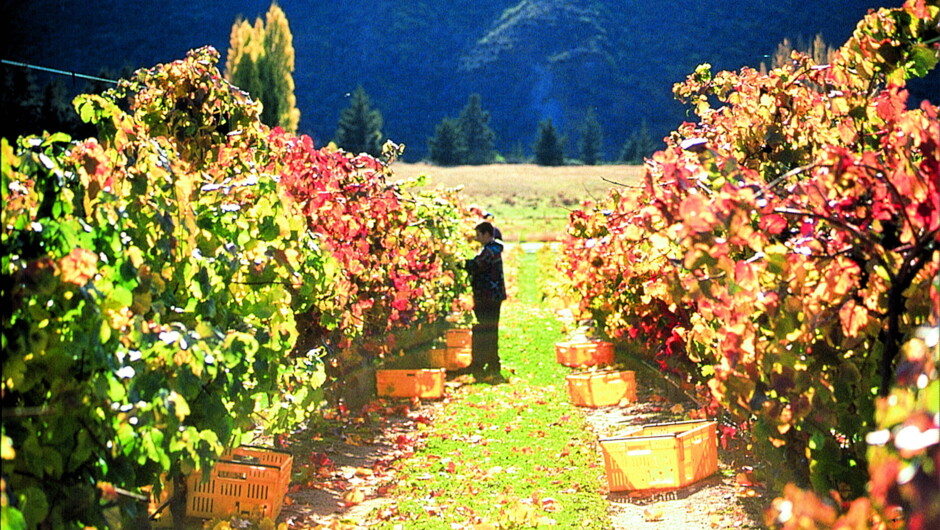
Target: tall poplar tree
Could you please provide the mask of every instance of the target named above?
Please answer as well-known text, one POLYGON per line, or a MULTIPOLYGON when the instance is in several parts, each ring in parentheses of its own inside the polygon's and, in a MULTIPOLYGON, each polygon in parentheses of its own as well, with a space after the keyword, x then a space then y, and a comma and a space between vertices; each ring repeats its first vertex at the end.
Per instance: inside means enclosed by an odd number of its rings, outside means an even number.
POLYGON ((232 28, 225 70, 226 79, 248 93, 254 99, 261 102, 263 106, 261 121, 270 126, 279 126, 290 132, 296 132, 300 117, 300 112, 296 105, 295 87, 293 76, 295 65, 295 53, 292 42, 292 35, 285 12, 275 2, 271 5, 263 21, 259 16, 252 25, 239 16, 232 28))
POLYGON ((596 165, 603 157, 603 131, 596 114, 593 108, 589 108, 584 120, 581 130, 581 136, 579 142, 581 161, 586 165, 596 165))
POLYGON ((475 93, 470 95, 467 102, 458 119, 458 126, 463 145, 464 152, 462 157, 464 163, 471 165, 482 165, 492 163, 495 159, 495 134, 488 124, 490 114, 482 108, 482 99, 479 94, 475 93))
POLYGON ((375 157, 382 156, 382 133, 383 119, 381 113, 377 109, 372 109, 370 99, 363 87, 360 84, 354 92, 349 106, 342 111, 335 139, 336 144, 343 149, 354 154, 367 153, 375 157))

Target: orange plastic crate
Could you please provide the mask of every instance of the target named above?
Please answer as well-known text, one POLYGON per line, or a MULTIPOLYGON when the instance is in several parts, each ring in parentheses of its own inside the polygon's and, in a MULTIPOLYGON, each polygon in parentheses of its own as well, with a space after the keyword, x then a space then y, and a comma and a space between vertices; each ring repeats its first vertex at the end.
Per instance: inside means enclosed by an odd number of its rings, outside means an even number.
POLYGON ((604 370, 577 374, 571 374, 566 377, 567 388, 571 402, 575 405, 590 407, 599 407, 615 405, 625 399, 631 402, 636 402, 636 392, 635 371, 604 370))
POLYGON ((436 368, 443 368, 448 371, 458 370, 469 366, 472 361, 472 350, 468 347, 459 347, 449 348, 436 348, 430 350, 429 359, 431 367, 436 368))
POLYGON ((556 359, 560 364, 571 367, 603 366, 613 364, 614 358, 614 353, 613 344, 609 342, 597 340, 591 340, 589 341, 577 341, 559 342, 555 344, 556 355, 556 359))
POLYGON ((402 397, 439 398, 443 396, 446 371, 442 368, 435 369, 419 369, 415 370, 399 369, 382 369, 376 371, 376 384, 378 396, 386 397, 402 397))
MULTIPOLYGON (((276 519, 280 513, 291 479, 292 456, 288 451, 252 446, 243 446, 226 451, 210 471, 208 479, 203 483, 203 473, 198 469, 187 476, 186 508, 185 516, 208 519, 238 515, 276 519)), ((167 483, 159 499, 152 499, 151 512, 163 506, 172 495, 172 483, 167 483)), ((154 527, 164 527, 173 521, 168 509, 155 514, 154 527)))
POLYGON ((472 345, 472 329, 451 329, 446 331, 445 336, 446 344, 448 348, 470 348, 472 345))
POLYGON ((682 422, 646 425, 629 430, 619 436, 600 440, 610 492, 625 491, 671 489, 681 488, 714 474, 717 470, 717 445, 716 422, 707 420, 695 420, 682 422))

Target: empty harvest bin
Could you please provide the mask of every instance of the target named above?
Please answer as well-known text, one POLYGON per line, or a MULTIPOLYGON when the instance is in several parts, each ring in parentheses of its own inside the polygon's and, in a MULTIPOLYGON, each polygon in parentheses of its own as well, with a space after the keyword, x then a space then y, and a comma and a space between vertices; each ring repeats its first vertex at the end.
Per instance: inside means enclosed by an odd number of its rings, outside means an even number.
POLYGON ((609 342, 597 340, 587 340, 585 341, 571 341, 559 342, 555 344, 556 356, 556 360, 561 364, 570 367, 602 366, 613 364, 614 358, 614 353, 613 344, 609 342))
POLYGON ((439 348, 431 349, 429 353, 429 363, 432 368, 443 368, 448 371, 458 370, 469 366, 472 361, 472 351, 470 347, 449 347, 445 348, 439 348))
MULTIPOLYGON (((276 519, 281 511, 291 478, 292 456, 288 451, 252 446, 243 446, 226 451, 211 469, 208 478, 203 482, 203 472, 198 469, 186 477, 186 505, 185 516, 206 519, 223 518, 235 515, 276 519)), ((165 504, 172 495, 172 483, 168 483, 158 500, 152 503, 152 507, 165 504)), ((154 514, 155 526, 160 527, 172 521, 171 514, 167 511, 154 514)))
POLYGON ((714 474, 717 470, 717 447, 716 422, 707 420, 690 421, 648 425, 631 429, 616 437, 600 439, 610 492, 623 491, 674 489, 686 486, 714 474))
POLYGON ((376 381, 377 395, 385 397, 400 397, 439 398, 443 396, 446 371, 442 367, 434 369, 418 369, 414 370, 402 369, 382 369, 376 371, 376 381))
POLYGON ((615 405, 625 399, 631 402, 636 402, 636 392, 635 371, 630 371, 602 370, 602 371, 571 374, 566 377, 567 388, 571 403, 578 406, 599 407, 615 405))
POLYGON ((472 329, 451 329, 446 331, 445 336, 446 346, 449 348, 470 348, 472 345, 472 329))

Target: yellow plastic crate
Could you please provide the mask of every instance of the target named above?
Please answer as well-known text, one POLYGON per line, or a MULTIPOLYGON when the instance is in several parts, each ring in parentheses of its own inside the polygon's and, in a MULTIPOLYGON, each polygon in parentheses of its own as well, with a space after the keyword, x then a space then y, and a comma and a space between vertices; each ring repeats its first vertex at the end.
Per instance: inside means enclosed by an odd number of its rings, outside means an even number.
POLYGON ((717 472, 717 445, 716 422, 705 420, 680 422, 648 425, 631 429, 616 437, 600 439, 600 443, 604 460, 610 492, 623 491, 675 489, 689 485, 717 472))
POLYGON ((571 374, 566 377, 567 388, 570 399, 575 406, 598 407, 616 405, 625 399, 631 402, 636 402, 636 392, 635 371, 604 370, 602 371, 571 374))
POLYGON ((468 347, 457 347, 439 348, 431 349, 429 355, 429 363, 432 368, 443 368, 448 371, 458 370, 469 366, 472 361, 472 350, 468 347))
POLYGON ((414 397, 434 399, 443 397, 444 385, 446 372, 442 367, 433 369, 419 369, 415 370, 401 369, 382 369, 376 371, 376 381, 377 395, 385 397, 414 397))
POLYGON ((445 338, 447 348, 470 348, 472 345, 472 329, 451 329, 446 331, 445 338))
MULTIPOLYGON (((197 470, 186 477, 186 517, 208 519, 238 515, 276 519, 281 511, 291 478, 292 456, 288 451, 252 446, 242 446, 225 452, 212 468, 208 479, 204 482, 201 470, 197 470)), ((154 527, 172 526, 172 516, 169 510, 164 509, 155 515, 154 527)), ((163 506, 173 493, 172 482, 164 488, 159 500, 151 502, 151 512, 158 506, 163 506)))
POLYGON ((614 353, 613 344, 609 342, 597 340, 591 340, 587 341, 572 341, 558 342, 555 346, 557 363, 570 367, 604 366, 613 364, 614 358, 614 353))

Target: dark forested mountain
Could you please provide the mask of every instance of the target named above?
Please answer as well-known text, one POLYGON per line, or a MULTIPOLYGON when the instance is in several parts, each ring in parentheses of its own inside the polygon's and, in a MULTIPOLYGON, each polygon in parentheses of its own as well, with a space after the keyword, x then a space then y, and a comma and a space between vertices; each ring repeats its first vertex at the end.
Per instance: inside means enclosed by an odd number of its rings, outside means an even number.
MULTIPOLYGON (((481 94, 483 108, 490 112, 498 151, 509 152, 521 144, 530 153, 540 121, 549 119, 574 147, 585 112, 593 107, 603 128, 607 158, 614 156, 624 141, 644 120, 653 136, 659 139, 685 118, 684 108, 672 99, 671 87, 701 63, 708 62, 717 70, 760 65, 785 37, 810 39, 819 32, 830 44, 842 44, 869 8, 899 5, 901 1, 849 0, 700 0, 679 3, 654 0, 439 0, 338 2, 279 0, 292 28, 296 53, 296 97, 301 114, 299 130, 322 144, 333 138, 340 114, 358 85, 362 85, 384 118, 384 134, 407 147, 406 160, 426 156, 427 140, 444 117, 456 117, 472 92, 481 94)), ((1 1, 0 6, 5 41, 2 58, 88 74, 150 66, 182 57, 190 49, 211 44, 225 57, 231 25, 239 14, 251 21, 265 13, 271 0, 224 1, 62 0, 1 1)))

